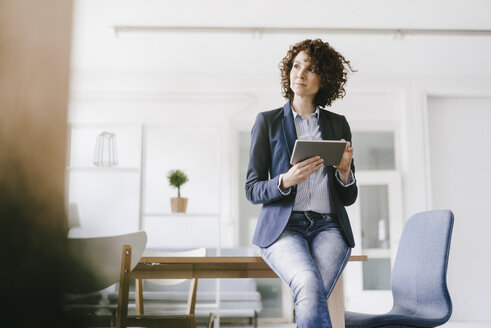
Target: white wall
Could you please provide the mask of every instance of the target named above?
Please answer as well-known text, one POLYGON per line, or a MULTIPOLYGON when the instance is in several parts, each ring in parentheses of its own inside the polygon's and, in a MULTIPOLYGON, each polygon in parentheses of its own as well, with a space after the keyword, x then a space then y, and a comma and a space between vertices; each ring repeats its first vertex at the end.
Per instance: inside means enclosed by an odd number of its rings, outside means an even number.
MULTIPOLYGON (((179 2, 147 1, 144 6, 138 1, 80 0, 75 2, 72 63, 72 93, 69 119, 71 123, 122 124, 182 124, 214 126, 220 131, 220 211, 223 246, 235 246, 238 241, 238 134, 238 130, 249 130, 257 112, 281 106, 284 101, 280 94, 278 64, 289 45, 305 38, 322 37, 347 57, 358 71, 349 79, 346 99, 334 103, 333 109, 346 115, 354 129, 379 124, 393 124, 400 130, 400 165, 403 183, 403 213, 406 218, 415 212, 431 208, 426 123, 427 95, 455 93, 478 96, 491 90, 491 22, 487 15, 491 10, 491 1, 353 1, 349 2, 319 1, 304 2, 280 1, 238 3, 226 1, 183 1, 179 2), (115 33, 115 25, 178 27, 182 29, 115 33), (280 28, 275 31, 264 29, 258 32, 236 31, 234 27, 280 28), (404 34, 390 31, 400 29, 434 29, 447 31, 412 31, 404 34), (215 27, 214 33, 204 30, 182 30, 186 28, 215 27), (456 29, 489 31, 481 33, 449 31, 456 29), (393 112, 380 111, 376 108, 393 108, 393 112), (280 29, 293 27, 300 29, 286 32, 280 29), (340 28, 345 30, 321 30, 327 28, 340 28)), ((456 303, 456 319, 473 321, 475 317, 468 314, 473 302, 456 303)), ((480 295, 466 294, 460 289, 450 286, 453 299, 483 300, 480 295)), ((449 275, 461 276, 466 269, 455 263, 449 275)), ((491 229, 491 220, 479 220, 483 232, 491 229)), ((465 243, 460 243, 461 252, 471 251, 465 243)), ((480 263, 489 269, 489 263, 480 263)))
POLYGON ((491 321, 490 305, 491 299, 484 294, 491 289, 491 267, 484 259, 491 259, 491 243, 487 222, 491 209, 490 196, 491 175, 489 164, 491 160, 491 141, 489 127, 491 120, 491 92, 489 97, 459 97, 455 95, 444 97, 430 97, 428 105, 428 123, 430 151, 431 197, 433 208, 451 208, 455 215, 455 220, 448 275, 449 285, 456 296, 453 300, 455 309, 453 318, 463 320, 470 317, 480 321, 491 321), (472 307, 466 306, 473 298, 472 307))

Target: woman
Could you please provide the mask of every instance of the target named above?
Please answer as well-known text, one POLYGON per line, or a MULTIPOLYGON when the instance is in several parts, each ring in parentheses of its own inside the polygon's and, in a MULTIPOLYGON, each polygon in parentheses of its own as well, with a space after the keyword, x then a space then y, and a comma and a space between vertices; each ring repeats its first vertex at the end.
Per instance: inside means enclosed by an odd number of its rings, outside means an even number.
POLYGON ((327 306, 327 299, 349 258, 354 241, 345 207, 354 203, 357 196, 357 189, 352 158, 351 133, 345 117, 319 108, 330 105, 334 100, 343 97, 348 70, 353 71, 349 62, 326 42, 318 39, 302 41, 291 47, 280 65, 283 95, 289 101, 281 108, 259 113, 251 133, 251 148, 245 188, 248 201, 262 205, 253 240, 254 244, 258 246, 265 261, 291 289, 294 296, 297 327, 332 327, 327 306), (326 167, 319 155, 291 166, 289 162, 294 144, 296 139, 325 140, 348 140, 340 165, 326 167))

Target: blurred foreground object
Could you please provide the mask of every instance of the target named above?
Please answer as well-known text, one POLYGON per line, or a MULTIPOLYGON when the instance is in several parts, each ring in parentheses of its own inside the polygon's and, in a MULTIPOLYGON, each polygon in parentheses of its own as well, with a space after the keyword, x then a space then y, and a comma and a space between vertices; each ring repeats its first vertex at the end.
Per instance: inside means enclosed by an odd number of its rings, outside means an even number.
POLYGON ((67 227, 64 196, 65 192, 66 136, 71 28, 72 2, 65 0, 30 1, 25 0, 1 0, 0 5, 0 230, 2 268, 0 278, 6 288, 0 305, 1 327, 65 327, 74 325, 67 325, 61 306, 63 280, 69 273, 70 266, 65 252, 67 227))

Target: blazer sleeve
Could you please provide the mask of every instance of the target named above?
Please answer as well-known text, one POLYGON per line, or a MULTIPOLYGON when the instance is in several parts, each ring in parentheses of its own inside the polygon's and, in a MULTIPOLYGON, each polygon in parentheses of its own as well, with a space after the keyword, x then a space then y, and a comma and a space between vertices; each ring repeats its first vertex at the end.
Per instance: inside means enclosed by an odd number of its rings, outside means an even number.
POLYGON ((272 164, 272 157, 269 139, 270 133, 270 129, 266 118, 263 113, 259 113, 251 132, 251 144, 249 156, 249 163, 247 171, 247 176, 245 186, 246 198, 254 204, 266 204, 285 197, 278 189, 279 175, 272 178, 268 177, 272 164))
MULTIPOLYGON (((335 187, 338 194, 344 206, 348 206, 353 204, 357 198, 358 191, 355 174, 355 169, 354 160, 352 160, 351 165, 351 170, 356 183, 348 186, 343 186, 338 179, 335 179, 335 187)), ((349 125, 345 117, 343 115, 342 120, 343 120, 342 125, 343 127, 342 132, 343 138, 351 143, 352 136, 349 125)))

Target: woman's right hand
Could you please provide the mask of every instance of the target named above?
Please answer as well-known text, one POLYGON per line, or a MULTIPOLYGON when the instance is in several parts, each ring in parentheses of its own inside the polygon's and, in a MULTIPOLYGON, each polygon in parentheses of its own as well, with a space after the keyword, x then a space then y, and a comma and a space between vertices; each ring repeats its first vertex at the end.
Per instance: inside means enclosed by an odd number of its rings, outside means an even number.
POLYGON ((280 186, 282 190, 285 190, 304 181, 308 179, 308 177, 316 171, 323 166, 323 159, 319 156, 315 156, 298 163, 291 167, 282 177, 281 186, 280 186))

